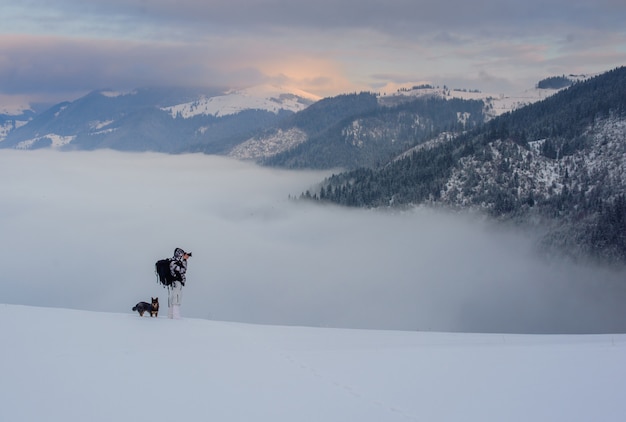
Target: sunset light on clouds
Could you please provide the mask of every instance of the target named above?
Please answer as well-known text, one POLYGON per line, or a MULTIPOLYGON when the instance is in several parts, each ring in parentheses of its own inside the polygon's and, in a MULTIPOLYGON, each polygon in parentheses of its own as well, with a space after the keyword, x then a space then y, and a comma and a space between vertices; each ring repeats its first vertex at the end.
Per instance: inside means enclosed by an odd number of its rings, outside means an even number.
POLYGON ((423 82, 497 93, 526 89, 542 78, 555 75, 603 72, 626 63, 626 2, 606 0, 591 3, 579 1, 525 2, 488 0, 480 1, 451 0, 442 2, 397 0, 383 1, 368 0, 320 1, 314 2, 271 0, 202 1, 198 0, 123 1, 34 0, 27 2, 3 2, 0 9, 0 100, 70 101, 92 90, 106 88, 125 90, 150 85, 181 85, 239 87, 267 83, 278 83, 303 89, 319 96, 329 96, 347 92, 381 89, 423 82))

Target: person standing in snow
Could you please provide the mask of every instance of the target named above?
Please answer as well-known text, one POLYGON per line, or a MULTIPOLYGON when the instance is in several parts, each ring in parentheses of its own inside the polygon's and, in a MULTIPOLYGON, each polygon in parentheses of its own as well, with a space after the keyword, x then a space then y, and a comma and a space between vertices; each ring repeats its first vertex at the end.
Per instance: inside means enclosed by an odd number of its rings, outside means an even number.
POLYGON ((187 262, 188 258, 192 256, 192 252, 186 252, 180 248, 175 248, 173 259, 170 264, 170 271, 176 280, 168 287, 168 318, 173 319, 181 319, 180 309, 182 298, 182 289, 185 284, 186 280, 187 262))

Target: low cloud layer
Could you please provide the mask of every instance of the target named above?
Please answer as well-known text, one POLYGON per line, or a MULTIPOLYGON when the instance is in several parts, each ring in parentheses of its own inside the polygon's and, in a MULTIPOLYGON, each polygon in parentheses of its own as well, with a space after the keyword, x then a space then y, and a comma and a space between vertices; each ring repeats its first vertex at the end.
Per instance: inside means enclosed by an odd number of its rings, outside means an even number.
POLYGON ((275 324, 420 330, 577 333, 626 331, 626 286, 624 272, 563 263, 548 263, 535 253, 533 236, 496 227, 479 218, 420 210, 393 212, 347 209, 294 202, 287 199, 320 182, 325 173, 277 171, 218 157, 198 155, 127 154, 108 151, 98 152, 0 151, 0 230, 3 239, 0 250, 3 272, 0 302, 127 313, 136 302, 158 296, 166 304, 166 290, 157 285, 152 266, 157 259, 170 256, 176 246, 192 251, 182 310, 183 316, 275 324))

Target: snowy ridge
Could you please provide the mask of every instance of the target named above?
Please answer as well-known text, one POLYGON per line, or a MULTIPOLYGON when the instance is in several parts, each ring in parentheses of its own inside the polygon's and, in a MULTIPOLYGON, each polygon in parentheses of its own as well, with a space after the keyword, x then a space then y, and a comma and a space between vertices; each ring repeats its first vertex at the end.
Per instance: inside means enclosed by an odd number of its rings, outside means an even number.
POLYGON ((50 148, 60 148, 72 142, 77 136, 64 136, 51 133, 41 136, 20 142, 14 147, 17 149, 30 149, 39 141, 47 139, 51 141, 50 148))
MULTIPOLYGON (((409 88, 399 89, 395 92, 389 93, 385 93, 379 98, 382 105, 392 105, 400 101, 416 98, 430 97, 434 96, 449 99, 455 98, 467 100, 480 100, 484 101, 487 115, 492 118, 545 99, 566 88, 554 89, 544 89, 535 87, 518 92, 509 94, 504 94, 484 93, 477 90, 457 89, 451 89, 447 87, 435 87, 427 84, 420 86, 416 86, 409 88)), ((580 82, 599 75, 599 74, 569 75, 566 77, 573 82, 580 82)))
POLYGON ((269 157, 292 148, 301 143, 305 142, 308 138, 307 134, 303 131, 295 127, 284 131, 281 129, 276 130, 273 134, 260 138, 253 138, 235 147, 227 156, 243 160, 255 160, 260 158, 269 157))
POLYGON ((586 150, 577 152, 557 160, 547 158, 540 153, 542 140, 531 142, 529 151, 510 141, 497 140, 489 145, 490 160, 481 159, 474 155, 462 158, 441 193, 441 201, 457 206, 484 206, 477 198, 502 184, 493 178, 500 173, 496 170, 504 165, 505 157, 515 157, 515 160, 506 160, 512 165, 511 173, 515 174, 516 182, 515 195, 521 198, 531 196, 549 198, 559 194, 566 188, 572 191, 585 191, 590 189, 588 178, 602 184, 626 185, 626 146, 623 141, 623 135, 626 131, 626 120, 618 118, 610 118, 597 122, 587 130, 586 135, 591 141, 591 146, 586 150))
POLYGON ((518 93, 510 94, 492 94, 475 91, 459 90, 451 90, 447 88, 419 88, 409 90, 399 91, 395 94, 389 96, 381 97, 381 104, 393 104, 398 101, 416 98, 433 97, 433 96, 448 99, 455 98, 467 100, 481 100, 485 102, 487 115, 492 118, 544 99, 560 91, 555 89, 542 89, 536 88, 528 89, 518 93))
POLYGON ((3 334, 0 393, 0 415, 4 421, 21 422, 38 420, 67 421, 149 421, 198 420, 235 421, 313 422, 502 421, 513 422, 544 421, 621 421, 626 411, 623 393, 626 388, 626 335, 531 335, 436 333, 269 326, 192 319, 172 320, 162 317, 140 317, 135 313, 120 314, 0 304, 0 330, 3 334), (168 388, 178 388, 178 393, 161 400, 159 393, 168 388), (175 357, 175 370, 164 370, 175 357))
POLYGON ((95 130, 99 130, 115 122, 112 120, 107 120, 105 121, 95 121, 90 123, 90 129, 95 130))
POLYGON ((5 139, 9 132, 13 130, 14 126, 12 121, 6 121, 8 122, 4 122, 4 124, 0 125, 0 142, 1 142, 5 139))
POLYGON ((11 131, 22 126, 26 125, 28 122, 27 120, 20 120, 14 119, 16 120, 8 120, 6 121, 2 124, 0 124, 0 142, 2 142, 11 131))
POLYGON ((186 119, 198 115, 211 115, 218 117, 236 114, 245 110, 266 110, 277 114, 282 110, 297 112, 302 110, 320 98, 302 90, 286 89, 269 85, 263 85, 250 88, 230 91, 223 95, 211 97, 203 97, 195 101, 169 107, 161 108, 168 112, 175 118, 180 117, 186 119))

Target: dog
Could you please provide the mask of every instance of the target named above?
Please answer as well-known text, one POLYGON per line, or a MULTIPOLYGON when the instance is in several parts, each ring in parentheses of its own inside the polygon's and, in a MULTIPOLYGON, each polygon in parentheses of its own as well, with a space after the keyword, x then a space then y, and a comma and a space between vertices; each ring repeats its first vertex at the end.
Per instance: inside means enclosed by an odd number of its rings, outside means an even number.
POLYGON ((158 317, 159 305, 158 297, 156 298, 151 298, 151 303, 144 302, 140 302, 135 305, 132 309, 132 311, 137 311, 141 317, 145 312, 149 311, 151 317, 158 317))

